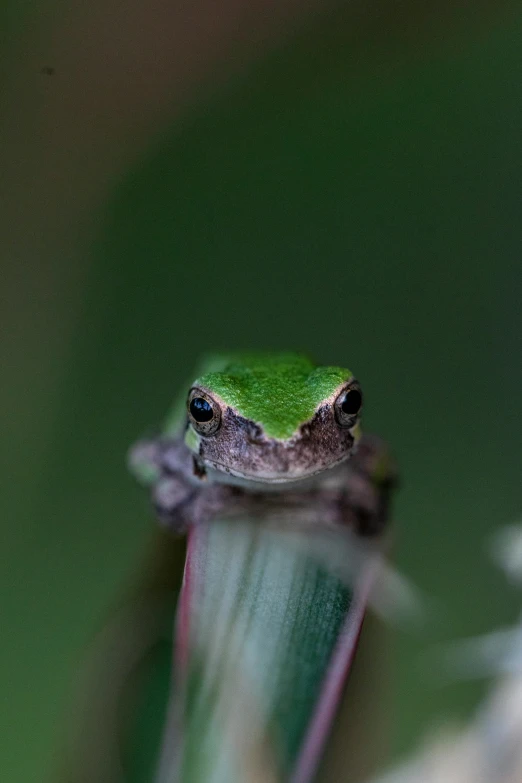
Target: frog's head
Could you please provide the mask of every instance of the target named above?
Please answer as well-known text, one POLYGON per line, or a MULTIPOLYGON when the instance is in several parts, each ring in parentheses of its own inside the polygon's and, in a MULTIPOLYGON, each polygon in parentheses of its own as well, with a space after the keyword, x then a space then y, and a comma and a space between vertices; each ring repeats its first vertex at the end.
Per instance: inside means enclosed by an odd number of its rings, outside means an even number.
POLYGON ((247 481, 283 484, 309 477, 335 466, 349 457, 359 436, 359 416, 363 400, 359 384, 348 370, 336 367, 316 367, 305 357, 293 354, 243 356, 231 361, 218 371, 210 372, 197 379, 188 393, 185 442, 195 456, 197 465, 202 473, 212 470, 216 476, 227 474, 247 481))

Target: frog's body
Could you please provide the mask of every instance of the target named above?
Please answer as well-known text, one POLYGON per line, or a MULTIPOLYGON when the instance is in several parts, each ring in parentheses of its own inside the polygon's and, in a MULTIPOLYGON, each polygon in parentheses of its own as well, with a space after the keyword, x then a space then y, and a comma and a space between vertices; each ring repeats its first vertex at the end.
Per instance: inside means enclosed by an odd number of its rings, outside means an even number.
POLYGON ((177 405, 158 438, 138 443, 131 452, 131 467, 141 481, 152 486, 153 499, 159 518, 178 530, 207 519, 220 512, 232 513, 237 510, 262 515, 292 511, 310 517, 310 512, 330 523, 351 523, 362 532, 378 532, 386 518, 389 490, 393 479, 387 450, 380 440, 361 435, 359 420, 362 401, 360 386, 349 370, 337 367, 318 367, 302 355, 285 353, 210 358, 191 388, 183 412, 177 405), (267 500, 266 490, 277 490, 278 499, 267 500))

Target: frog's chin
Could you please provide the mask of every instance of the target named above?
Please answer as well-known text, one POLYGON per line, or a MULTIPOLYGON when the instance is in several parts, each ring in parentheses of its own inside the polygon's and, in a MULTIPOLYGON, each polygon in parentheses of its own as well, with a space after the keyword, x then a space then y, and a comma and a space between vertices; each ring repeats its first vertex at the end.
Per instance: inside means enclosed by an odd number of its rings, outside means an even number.
POLYGON ((222 464, 208 461, 204 463, 203 468, 208 480, 217 483, 223 483, 259 491, 284 490, 296 488, 302 488, 318 482, 326 473, 330 476, 330 472, 345 462, 349 455, 342 458, 325 466, 306 472, 278 474, 263 473, 259 474, 249 474, 222 464))

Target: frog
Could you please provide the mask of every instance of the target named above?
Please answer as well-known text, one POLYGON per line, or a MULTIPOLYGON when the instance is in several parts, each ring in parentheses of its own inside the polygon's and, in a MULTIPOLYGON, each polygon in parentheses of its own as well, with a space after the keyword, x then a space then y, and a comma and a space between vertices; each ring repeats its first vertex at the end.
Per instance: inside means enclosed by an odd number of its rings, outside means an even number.
POLYGON ((174 533, 185 534, 192 525, 211 524, 214 518, 241 516, 275 524, 308 525, 349 530, 362 537, 380 536, 387 526, 392 492, 397 484, 397 470, 388 445, 381 438, 361 432, 362 386, 350 370, 341 367, 317 365, 305 354, 290 352, 213 355, 204 359, 197 374, 167 416, 159 431, 135 443, 128 452, 128 466, 138 481, 148 489, 158 522, 174 533))

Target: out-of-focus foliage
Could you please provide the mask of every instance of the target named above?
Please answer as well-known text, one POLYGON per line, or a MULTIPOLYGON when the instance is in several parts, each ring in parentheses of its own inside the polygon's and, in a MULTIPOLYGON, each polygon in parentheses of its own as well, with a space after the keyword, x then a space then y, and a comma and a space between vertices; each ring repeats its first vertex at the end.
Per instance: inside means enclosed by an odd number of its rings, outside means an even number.
MULTIPOLYGON (((413 757, 397 769, 379 779, 379 783, 416 783, 420 780, 430 783, 518 783, 522 777, 522 629, 520 622, 505 630, 493 632, 480 638, 458 643, 448 657, 454 666, 458 660, 461 676, 473 676, 478 672, 486 672, 494 676, 490 692, 467 726, 456 728, 450 725, 439 729, 437 736, 425 742, 413 757)), ((520 557, 522 546, 522 525, 504 529, 498 539, 495 553, 509 579, 513 579, 520 584, 522 577, 522 563, 520 557)))

